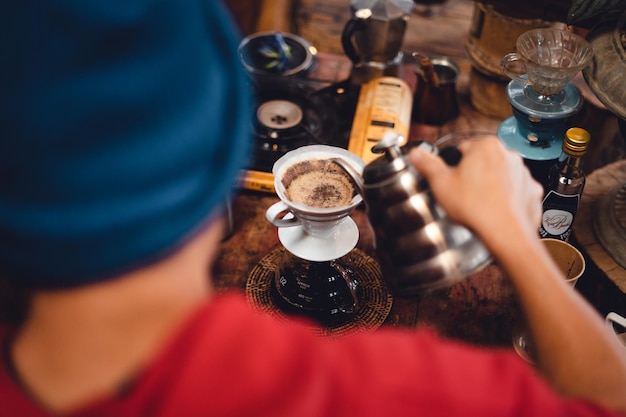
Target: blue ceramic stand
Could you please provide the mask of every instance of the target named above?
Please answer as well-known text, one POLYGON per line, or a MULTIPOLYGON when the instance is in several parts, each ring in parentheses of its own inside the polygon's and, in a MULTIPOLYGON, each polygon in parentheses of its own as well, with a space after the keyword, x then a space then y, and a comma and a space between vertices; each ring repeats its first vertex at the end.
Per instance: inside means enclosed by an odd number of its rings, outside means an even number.
POLYGON ((555 159, 560 156, 563 137, 567 129, 569 118, 580 110, 583 102, 579 91, 573 84, 567 83, 561 92, 554 96, 538 96, 529 84, 514 80, 507 85, 507 97, 512 107, 514 115, 502 122, 498 129, 498 136, 509 148, 515 150, 525 159, 536 161, 546 161, 555 159))

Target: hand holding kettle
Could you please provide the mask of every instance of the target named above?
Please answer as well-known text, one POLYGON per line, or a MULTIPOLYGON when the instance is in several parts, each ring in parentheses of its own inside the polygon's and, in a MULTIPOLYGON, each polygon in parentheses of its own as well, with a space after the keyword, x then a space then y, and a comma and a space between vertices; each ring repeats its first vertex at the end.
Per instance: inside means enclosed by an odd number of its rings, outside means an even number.
POLYGON ((589 304, 563 279, 563 275, 539 238, 537 231, 541 216, 542 187, 534 180, 518 154, 507 149, 497 137, 489 135, 483 138, 462 141, 457 148, 462 153, 459 164, 451 168, 439 157, 421 149, 413 149, 408 158, 417 171, 428 181, 431 191, 450 218, 467 226, 481 238, 515 289, 529 329, 532 335, 538 371, 563 395, 589 400, 616 410, 626 411, 626 364, 623 346, 595 309, 589 304))
POLYGON ((543 192, 539 184, 529 177, 529 172, 519 155, 506 148, 496 136, 472 136, 472 140, 464 140, 456 148, 463 154, 459 165, 451 169, 441 158, 419 149, 414 149, 409 156, 417 171, 426 178, 437 201, 452 219, 469 227, 483 239, 503 238, 508 240, 515 239, 515 235, 522 232, 530 236, 536 236, 541 217, 541 200, 543 192), (500 175, 492 175, 495 170, 500 175), (493 230, 501 232, 494 235, 493 230))
POLYGON ((336 161, 353 179, 366 205, 369 222, 374 233, 374 242, 384 276, 395 295, 413 295, 421 292, 449 286, 462 280, 490 263, 492 258, 480 240, 467 227, 452 220, 435 200, 424 178, 413 169, 406 156, 406 152, 398 146, 402 137, 390 131, 372 148, 372 152, 383 154, 367 165, 361 175, 340 160, 336 161))

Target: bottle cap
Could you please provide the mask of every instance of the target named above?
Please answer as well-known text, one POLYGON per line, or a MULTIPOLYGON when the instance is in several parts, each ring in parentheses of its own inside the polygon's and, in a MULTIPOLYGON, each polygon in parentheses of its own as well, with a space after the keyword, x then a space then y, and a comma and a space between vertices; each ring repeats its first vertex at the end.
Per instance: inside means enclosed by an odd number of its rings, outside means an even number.
POLYGON ((574 127, 567 130, 565 134, 565 138, 563 142, 563 151, 568 154, 574 156, 580 156, 584 155, 587 149, 588 144, 590 140, 590 136, 589 132, 582 128, 578 128, 574 127))

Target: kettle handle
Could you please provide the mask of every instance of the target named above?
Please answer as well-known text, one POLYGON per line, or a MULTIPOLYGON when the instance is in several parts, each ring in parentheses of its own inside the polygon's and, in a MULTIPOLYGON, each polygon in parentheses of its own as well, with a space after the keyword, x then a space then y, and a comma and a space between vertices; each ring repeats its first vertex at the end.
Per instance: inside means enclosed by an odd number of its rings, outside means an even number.
POLYGON ((342 46, 345 53, 352 62, 356 64, 361 61, 361 57, 356 50, 352 38, 355 32, 364 30, 364 23, 363 19, 357 18, 351 18, 346 24, 342 32, 341 39, 342 46))

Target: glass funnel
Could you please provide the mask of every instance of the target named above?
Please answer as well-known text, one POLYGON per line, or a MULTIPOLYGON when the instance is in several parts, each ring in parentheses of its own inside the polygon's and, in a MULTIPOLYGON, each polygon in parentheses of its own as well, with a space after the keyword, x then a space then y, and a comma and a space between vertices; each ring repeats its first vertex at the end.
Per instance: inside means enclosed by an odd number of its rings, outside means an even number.
POLYGON ((591 44, 580 36, 568 31, 549 28, 541 28, 528 31, 519 36, 516 43, 517 52, 508 54, 501 60, 501 69, 512 79, 533 87, 526 90, 531 99, 539 101, 560 99, 566 84, 591 61, 593 53, 591 44))

